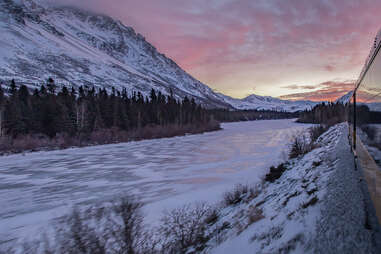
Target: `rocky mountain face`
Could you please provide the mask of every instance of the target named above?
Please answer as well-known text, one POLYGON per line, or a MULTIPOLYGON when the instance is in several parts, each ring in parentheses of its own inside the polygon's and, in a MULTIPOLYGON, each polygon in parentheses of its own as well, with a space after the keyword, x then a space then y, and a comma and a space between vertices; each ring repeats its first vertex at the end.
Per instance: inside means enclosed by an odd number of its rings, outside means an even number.
POLYGON ((64 85, 78 87, 82 85, 89 87, 101 88, 105 87, 109 89, 113 87, 120 90, 126 88, 128 92, 138 91, 147 96, 152 88, 166 94, 172 92, 178 99, 186 96, 195 98, 198 103, 210 108, 251 109, 269 109, 291 111, 302 110, 311 106, 311 102, 293 102, 280 100, 275 98, 252 95, 242 100, 236 99, 216 93, 210 88, 194 78, 184 71, 173 61, 160 52, 141 35, 137 33, 133 29, 110 17, 85 11, 70 7, 48 8, 38 4, 35 0, 25 0, 16 2, 12 0, 0 0, 0 80, 5 83, 12 79, 24 84, 31 88, 37 88, 51 76, 58 85, 64 85))

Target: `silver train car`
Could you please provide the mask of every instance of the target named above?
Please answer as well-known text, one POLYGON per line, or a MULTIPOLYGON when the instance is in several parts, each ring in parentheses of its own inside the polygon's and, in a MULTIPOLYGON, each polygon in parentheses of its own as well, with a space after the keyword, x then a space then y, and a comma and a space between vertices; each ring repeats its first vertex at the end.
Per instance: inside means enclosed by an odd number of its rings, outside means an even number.
POLYGON ((365 64, 357 81, 352 95, 349 119, 353 132, 353 145, 355 152, 357 147, 358 142, 362 142, 368 149, 377 163, 380 164, 381 151, 379 155, 377 150, 381 150, 381 51, 380 53, 381 43, 381 29, 377 34, 373 44, 369 55, 366 60, 365 64))

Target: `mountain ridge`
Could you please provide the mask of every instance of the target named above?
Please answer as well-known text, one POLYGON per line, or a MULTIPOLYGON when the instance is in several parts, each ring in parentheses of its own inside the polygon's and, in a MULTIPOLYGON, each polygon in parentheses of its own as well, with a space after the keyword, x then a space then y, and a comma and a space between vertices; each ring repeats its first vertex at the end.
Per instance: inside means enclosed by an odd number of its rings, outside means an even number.
POLYGON ((310 108, 313 102, 296 102, 286 101, 274 98, 252 95, 242 100, 216 93, 210 88, 190 75, 172 60, 161 53, 140 34, 136 33, 134 29, 106 15, 90 12, 74 7, 44 7, 34 0, 24 0, 19 3, 9 0, 0 0, 0 33, 4 35, 0 45, 0 75, 4 81, 14 79, 34 89, 51 77, 60 85, 65 85, 78 87, 82 85, 92 87, 110 89, 114 87, 119 90, 126 88, 128 92, 137 91, 147 96, 152 88, 166 94, 172 93, 179 99, 186 96, 195 98, 196 102, 209 108, 250 109, 263 109, 283 111, 297 111, 310 108))

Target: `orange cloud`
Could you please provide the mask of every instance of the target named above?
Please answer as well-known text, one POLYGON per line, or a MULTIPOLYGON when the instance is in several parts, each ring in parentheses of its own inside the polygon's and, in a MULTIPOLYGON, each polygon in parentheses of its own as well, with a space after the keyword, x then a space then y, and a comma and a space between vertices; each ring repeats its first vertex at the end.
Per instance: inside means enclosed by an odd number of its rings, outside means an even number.
MULTIPOLYGON (((374 37, 380 25, 381 1, 377 0, 350 1, 344 0, 309 1, 295 0, 273 0, 263 1, 241 0, 195 0, 189 1, 167 0, 147 0, 143 1, 129 0, 60 0, 65 4, 69 2, 87 8, 104 12, 122 20, 124 24, 133 27, 142 34, 162 52, 173 59, 195 77, 221 92, 234 90, 236 95, 244 96, 253 86, 259 90, 272 91, 258 88, 270 87, 277 91, 283 84, 319 82, 320 80, 355 79, 360 72, 368 53, 374 37), (302 76, 307 79, 301 81, 302 76)), ((289 88, 291 93, 298 89, 289 88)), ((300 87, 301 91, 310 88, 300 87)))
MULTIPOLYGON (((334 81, 328 81, 317 85, 315 88, 316 90, 311 92, 307 92, 295 93, 280 96, 281 99, 294 100, 302 100, 323 101, 334 101, 344 95, 355 88, 355 81, 346 81, 342 82, 334 81)), ((304 86, 297 86, 298 88, 304 86)))

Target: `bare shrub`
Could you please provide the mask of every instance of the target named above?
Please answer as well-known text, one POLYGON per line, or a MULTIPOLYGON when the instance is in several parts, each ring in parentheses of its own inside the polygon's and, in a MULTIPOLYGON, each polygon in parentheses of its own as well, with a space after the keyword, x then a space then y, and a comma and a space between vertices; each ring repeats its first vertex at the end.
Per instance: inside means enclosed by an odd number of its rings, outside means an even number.
POLYGON ((106 228, 109 235, 113 236, 113 242, 112 246, 116 253, 127 253, 125 254, 141 253, 142 249, 142 244, 148 239, 145 239, 145 233, 142 227, 143 217, 140 211, 141 207, 141 203, 135 201, 131 198, 123 198, 120 202, 113 204, 112 209, 113 213, 107 219, 106 228))
POLYGON ((88 224, 88 215, 78 210, 75 210, 67 217, 66 222, 68 226, 67 228, 61 229, 57 232, 57 241, 54 253, 81 253, 85 254, 92 253, 97 253, 99 254, 106 253, 106 240, 102 236, 97 234, 96 230, 88 224))
POLYGON ((248 185, 238 184, 234 187, 234 189, 233 190, 225 192, 223 196, 223 203, 226 207, 227 206, 235 205, 243 201, 247 202, 258 196, 259 192, 258 189, 260 188, 253 186, 249 187, 248 185))
POLYGON ((237 184, 232 191, 225 192, 223 198, 226 206, 234 205, 240 203, 242 200, 244 195, 247 194, 249 189, 247 185, 237 184))
POLYGON ((219 217, 219 213, 217 209, 211 209, 211 211, 210 211, 208 216, 205 219, 205 223, 211 225, 212 225, 217 222, 217 221, 219 217))
POLYGON ((302 133, 294 137, 289 154, 289 159, 291 159, 296 158, 309 152, 318 146, 314 143, 322 134, 328 130, 330 125, 320 125, 313 127, 309 128, 308 135, 306 135, 302 133))
POLYGON ((164 236, 162 244, 165 253, 185 253, 191 248, 198 252, 204 249, 209 238, 206 232, 207 228, 206 222, 213 212, 213 210, 208 206, 204 204, 198 204, 193 208, 189 205, 184 206, 165 213, 164 217, 162 219, 162 224, 159 229, 160 234, 164 236))
POLYGON ((272 166, 270 167, 270 171, 265 177, 265 181, 272 182, 276 181, 275 180, 280 178, 283 173, 287 168, 285 164, 286 163, 281 163, 276 167, 272 166))
POLYGON ((144 231, 142 227, 143 217, 141 213, 141 204, 130 197, 125 197, 107 207, 91 207, 82 211, 74 209, 72 213, 65 217, 57 230, 54 244, 48 244, 55 247, 44 248, 41 253, 61 253, 104 254, 108 253, 113 254, 130 254, 153 253, 156 246, 153 241, 149 238, 149 233, 144 231), (63 223, 66 227, 62 227, 63 223))
POLYGON ((299 135, 295 137, 291 145, 291 148, 289 154, 289 158, 291 159, 296 158, 309 152, 313 149, 313 145, 312 144, 305 135, 299 135))

